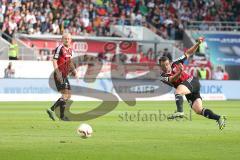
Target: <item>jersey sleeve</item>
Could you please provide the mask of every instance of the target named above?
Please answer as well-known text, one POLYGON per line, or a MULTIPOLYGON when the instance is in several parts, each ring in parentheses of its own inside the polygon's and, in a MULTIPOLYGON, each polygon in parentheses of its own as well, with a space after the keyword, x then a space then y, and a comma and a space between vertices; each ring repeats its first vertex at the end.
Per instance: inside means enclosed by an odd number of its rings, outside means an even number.
POLYGON ((58 59, 60 55, 60 50, 61 52, 62 45, 60 45, 54 50, 54 54, 53 59, 58 59))
POLYGON ((159 78, 161 81, 165 82, 169 82, 169 76, 161 74, 159 78))
POLYGON ((76 54, 72 48, 71 51, 71 57, 76 57, 76 54))
POLYGON ((173 61, 172 65, 175 64, 177 64, 182 63, 182 65, 187 58, 187 56, 185 54, 175 60, 173 61))

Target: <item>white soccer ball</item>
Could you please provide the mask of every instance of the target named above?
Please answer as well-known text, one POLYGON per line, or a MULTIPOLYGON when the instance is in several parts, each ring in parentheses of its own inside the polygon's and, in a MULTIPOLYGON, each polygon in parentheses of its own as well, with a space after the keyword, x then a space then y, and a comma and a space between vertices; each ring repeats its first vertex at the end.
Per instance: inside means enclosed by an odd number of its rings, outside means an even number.
POLYGON ((86 138, 91 137, 91 136, 93 132, 92 127, 88 124, 84 123, 82 124, 77 128, 77 132, 81 137, 86 138))

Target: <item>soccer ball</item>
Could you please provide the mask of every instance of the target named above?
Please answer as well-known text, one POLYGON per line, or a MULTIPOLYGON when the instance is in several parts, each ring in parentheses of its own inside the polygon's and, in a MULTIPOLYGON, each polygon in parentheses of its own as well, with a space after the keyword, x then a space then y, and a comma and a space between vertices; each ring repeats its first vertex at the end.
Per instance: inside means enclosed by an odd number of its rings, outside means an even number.
POLYGON ((82 124, 77 128, 77 132, 81 137, 86 138, 91 137, 91 136, 93 132, 92 127, 88 124, 84 123, 82 124))

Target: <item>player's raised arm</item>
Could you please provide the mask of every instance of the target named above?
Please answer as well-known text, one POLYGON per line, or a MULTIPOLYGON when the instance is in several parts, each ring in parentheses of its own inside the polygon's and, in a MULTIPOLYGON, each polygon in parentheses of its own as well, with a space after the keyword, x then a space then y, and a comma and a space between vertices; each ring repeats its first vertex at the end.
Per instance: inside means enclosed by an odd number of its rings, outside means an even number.
POLYGON ((203 42, 204 38, 203 37, 199 37, 196 44, 195 44, 184 53, 187 58, 188 58, 195 53, 201 43, 203 42))

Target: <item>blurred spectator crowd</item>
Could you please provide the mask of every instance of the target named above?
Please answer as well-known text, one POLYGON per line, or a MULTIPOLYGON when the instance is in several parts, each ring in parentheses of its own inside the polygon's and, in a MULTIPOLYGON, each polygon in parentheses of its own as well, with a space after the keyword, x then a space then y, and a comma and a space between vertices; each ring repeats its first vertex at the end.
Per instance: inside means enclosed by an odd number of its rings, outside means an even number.
MULTIPOLYGON (((73 35, 92 36, 120 36, 115 33, 110 33, 110 25, 124 25, 143 26, 147 27, 165 39, 176 40, 182 40, 184 29, 188 27, 190 21, 202 21, 198 29, 203 30, 217 30, 214 25, 210 25, 204 22, 240 22, 240 0, 37 0, 33 1, 27 0, 0 0, 0 29, 4 34, 2 36, 10 41, 9 37, 13 37, 14 33, 32 34, 36 35, 45 34, 54 34, 58 35, 64 32, 68 32, 73 35)), ((144 54, 140 48, 137 55, 121 55, 120 60, 124 63, 140 63, 149 62, 156 63, 160 56, 167 55, 171 61, 172 54, 166 49, 159 51, 155 51, 150 47, 144 54)), ((52 56, 52 51, 46 49, 39 49, 39 55, 38 60, 51 60, 52 56)), ((222 68, 217 68, 216 72, 210 74, 215 79, 221 79, 224 72, 222 68)), ((199 72, 194 72, 204 79, 207 79, 209 73, 203 70, 204 67, 199 66, 199 72)), ((112 57, 108 57, 100 52, 97 59, 115 61, 116 55, 112 57)), ((202 46, 199 52, 202 57, 206 56, 205 50, 207 50, 207 46, 202 46)), ((222 28, 229 31, 232 28, 222 28)), ((131 32, 126 37, 132 37, 131 32)), ((209 70, 213 71, 211 66, 209 70)))
MULTIPOLYGON (((37 0, 33 1, 27 0, 0 0, 0 29, 5 33, 11 36, 15 33, 36 34, 60 34, 65 31, 69 32, 73 35, 85 35, 108 36, 113 36, 110 32, 110 24, 127 25, 143 25, 152 29, 161 36, 166 39, 182 39, 183 31, 190 20, 201 21, 234 21, 240 22, 240 0, 37 0)), ((203 24, 200 29, 208 29, 209 25, 203 24)))

